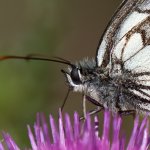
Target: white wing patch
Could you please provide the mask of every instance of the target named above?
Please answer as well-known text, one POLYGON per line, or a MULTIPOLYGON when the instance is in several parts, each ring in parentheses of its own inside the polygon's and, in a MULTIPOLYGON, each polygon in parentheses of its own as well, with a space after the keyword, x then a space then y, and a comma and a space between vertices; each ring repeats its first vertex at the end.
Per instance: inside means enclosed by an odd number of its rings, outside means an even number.
POLYGON ((131 35, 130 39, 125 47, 124 52, 122 58, 123 61, 125 61, 129 58, 131 57, 139 51, 143 46, 143 41, 140 33, 136 33, 132 35, 131 35))
POLYGON ((132 71, 133 70, 134 72, 138 72, 134 69, 138 68, 136 69, 139 70, 141 72, 148 71, 146 72, 150 71, 150 46, 147 46, 142 49, 133 57, 126 62, 125 62, 124 66, 125 64, 125 68, 132 71))
POLYGON ((130 91, 136 95, 142 98, 146 99, 150 99, 150 97, 147 96, 143 94, 136 90, 133 90, 129 89, 129 91, 130 91))
MULTIPOLYGON (((146 110, 150 110, 150 105, 146 103, 140 103, 139 106, 140 107, 146 110)), ((147 114, 148 114, 148 113, 147 112, 147 114)))
POLYGON ((143 46, 143 41, 140 33, 135 33, 132 35, 131 36, 127 41, 127 37, 125 36, 122 38, 114 48, 111 53, 112 53, 112 57, 114 58, 117 57, 117 59, 125 61, 137 53, 143 46))
POLYGON ((135 26, 137 25, 147 18, 149 15, 148 13, 144 13, 134 12, 130 14, 127 18, 128 19, 125 19, 123 23, 122 23, 120 27, 120 31, 118 32, 117 39, 119 40, 128 32, 135 26))
POLYGON ((150 0, 145 0, 139 7, 140 10, 144 11, 149 10, 150 6, 150 0))
MULTIPOLYGON (((148 50, 146 48, 144 51, 144 46, 142 38, 140 33, 135 33, 131 35, 130 34, 130 38, 128 35, 123 37, 112 51, 111 54, 112 52, 110 64, 111 67, 111 63, 114 64, 113 68, 110 69, 112 69, 111 74, 110 76, 114 76, 113 73, 116 72, 114 73, 118 72, 118 76, 120 73, 120 71, 114 71, 119 69, 118 68, 122 69, 121 68, 121 66, 119 68, 119 65, 120 64, 115 64, 116 59, 125 63, 124 64, 125 69, 130 70, 137 70, 141 71, 141 67, 146 64, 145 60, 147 57, 144 59, 140 59, 146 56, 143 55, 150 55, 150 51, 147 51, 148 50), (148 52, 146 53, 144 52, 146 51, 148 52), (143 63, 144 60, 144 65, 143 63)), ((114 75, 116 76, 117 74, 114 75)))
POLYGON ((104 40, 106 40, 105 36, 100 46, 96 57, 98 58, 96 59, 100 61, 97 62, 99 67, 100 65, 101 67, 102 62, 104 58, 104 56, 106 49, 106 41, 104 40))
POLYGON ((142 81, 142 84, 146 85, 150 85, 150 75, 141 75, 143 76, 139 76, 138 79, 141 83, 142 81))
POLYGON ((124 49, 126 42, 126 37, 125 37, 120 40, 120 41, 112 51, 113 56, 112 54, 113 59, 114 58, 117 57, 117 59, 121 59, 122 50, 124 49))

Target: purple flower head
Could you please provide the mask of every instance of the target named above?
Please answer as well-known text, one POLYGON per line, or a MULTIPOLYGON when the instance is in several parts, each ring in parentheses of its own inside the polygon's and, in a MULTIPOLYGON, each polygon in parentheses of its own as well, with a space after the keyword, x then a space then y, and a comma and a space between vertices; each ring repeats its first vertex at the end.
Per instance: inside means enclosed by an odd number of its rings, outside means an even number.
MULTIPOLYGON (((125 140, 125 136, 120 133, 122 121, 122 118, 116 114, 113 118, 113 127, 111 127, 111 113, 106 110, 104 116, 103 131, 102 135, 99 135, 99 120, 96 115, 93 121, 88 114, 85 121, 80 122, 78 114, 74 112, 74 119, 73 123, 71 122, 68 114, 67 113, 63 119, 61 112, 59 114, 58 126, 55 122, 54 118, 50 115, 49 119, 50 125, 51 130, 49 132, 49 126, 46 122, 44 115, 39 113, 37 117, 36 123, 34 125, 34 132, 32 131, 30 126, 28 126, 28 133, 32 149, 33 150, 148 150, 150 142, 149 129, 149 122, 146 116, 140 125, 139 120, 138 116, 135 118, 133 131, 132 131, 130 139, 127 144, 125 140), (113 136, 111 140, 110 136, 110 131, 113 130, 113 136)), ((0 142, 0 150, 4 150, 4 143, 8 150, 19 150, 19 148, 8 133, 3 133, 4 142, 0 142)))

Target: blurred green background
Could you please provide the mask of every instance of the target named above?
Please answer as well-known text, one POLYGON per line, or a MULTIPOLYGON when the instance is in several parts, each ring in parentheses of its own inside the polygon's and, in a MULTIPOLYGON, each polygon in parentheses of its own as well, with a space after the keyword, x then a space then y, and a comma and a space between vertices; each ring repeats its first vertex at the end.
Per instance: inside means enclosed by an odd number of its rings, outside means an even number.
MULTIPOLYGON (((98 45, 99 39, 113 13, 121 1, 119 0, 94 0, 96 1, 88 0, 42 0, 0 0, 0 55, 10 54, 15 55, 24 55, 32 53, 39 53, 48 56, 58 56, 72 61, 73 62, 81 59, 84 57, 95 57, 96 49, 98 45)), ((33 125, 37 112, 43 112, 48 116, 50 113, 57 117, 58 110, 61 105, 67 91, 67 87, 65 83, 64 76, 59 70, 67 66, 53 63, 29 61, 31 62, 15 60, 0 61, 0 130, 4 130, 10 133, 21 147, 29 146, 29 141, 27 137, 27 132, 26 125, 28 124, 33 125)), ((82 107, 82 99, 80 94, 71 93, 64 110, 72 114, 76 109, 81 115, 82 107)))

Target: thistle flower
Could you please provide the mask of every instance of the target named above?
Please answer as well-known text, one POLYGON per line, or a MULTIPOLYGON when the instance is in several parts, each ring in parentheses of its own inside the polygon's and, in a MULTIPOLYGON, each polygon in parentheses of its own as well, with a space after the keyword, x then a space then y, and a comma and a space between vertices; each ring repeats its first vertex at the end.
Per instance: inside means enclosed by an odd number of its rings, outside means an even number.
MULTIPOLYGON (((72 125, 68 114, 65 115, 64 120, 60 112, 59 116, 58 125, 57 127, 53 117, 50 114, 49 122, 50 120, 51 135, 49 135, 49 129, 48 125, 45 120, 44 114, 38 114, 36 122, 34 125, 34 134, 29 125, 28 127, 28 133, 32 149, 33 150, 126 150, 148 150, 150 146, 149 125, 148 121, 146 116, 140 125, 139 121, 139 117, 137 116, 134 121, 134 127, 130 139, 127 144, 125 140, 125 136, 120 134, 121 126, 122 122, 122 118, 116 115, 113 119, 113 127, 111 128, 111 116, 109 111, 105 111, 104 117, 103 130, 102 135, 99 135, 98 125, 99 121, 98 122, 98 117, 95 117, 94 121, 92 121, 91 117, 87 115, 85 122, 80 122, 78 114, 74 112, 74 121, 72 125), (113 129, 113 137, 111 141, 110 137, 110 130, 113 129)), ((10 150, 20 150, 17 145, 8 133, 3 133, 4 142, 0 143, 0 150, 4 150, 4 145, 10 150)))

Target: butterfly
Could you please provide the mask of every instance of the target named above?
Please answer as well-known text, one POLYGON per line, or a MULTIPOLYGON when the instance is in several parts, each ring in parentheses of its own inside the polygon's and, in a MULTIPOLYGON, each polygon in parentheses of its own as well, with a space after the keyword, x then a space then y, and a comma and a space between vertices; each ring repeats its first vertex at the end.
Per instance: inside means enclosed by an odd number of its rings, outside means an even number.
POLYGON ((33 55, 27 56, 1 56, 0 60, 15 58, 20 59, 25 59, 53 61, 66 64, 69 66, 68 69, 61 71, 64 73, 69 89, 75 92, 81 92, 83 95, 83 113, 85 118, 87 112, 86 107, 86 102, 89 101, 95 105, 96 109, 92 110, 89 114, 94 114, 98 112, 103 109, 108 109, 114 113, 125 114, 140 113, 144 114, 150 112, 150 0, 124 0, 120 5, 113 16, 105 30, 101 38, 98 46, 96 55, 95 59, 84 59, 74 64, 69 61, 59 58, 56 59, 42 58, 33 55))

